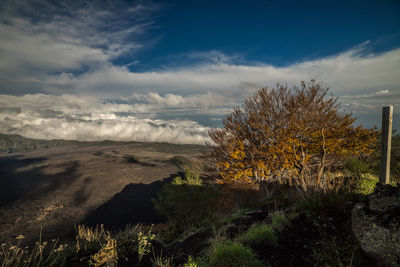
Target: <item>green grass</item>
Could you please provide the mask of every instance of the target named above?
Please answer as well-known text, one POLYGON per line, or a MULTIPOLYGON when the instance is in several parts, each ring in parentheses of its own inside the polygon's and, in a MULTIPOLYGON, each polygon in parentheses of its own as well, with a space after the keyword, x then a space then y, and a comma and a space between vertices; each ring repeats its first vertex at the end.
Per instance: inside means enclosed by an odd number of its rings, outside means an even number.
POLYGON ((199 258, 195 259, 193 257, 189 256, 187 262, 182 266, 185 267, 208 267, 208 265, 207 260, 203 258, 199 258))
POLYGON ((272 229, 279 231, 283 230, 286 227, 290 225, 290 221, 286 215, 281 211, 276 211, 270 214, 271 220, 271 225, 272 229))
POLYGON ((203 181, 199 176, 199 174, 194 171, 190 169, 186 169, 184 177, 184 179, 183 179, 179 176, 175 177, 173 180, 172 185, 178 185, 195 186, 199 186, 203 185, 203 181))
POLYGON ((239 236, 238 239, 240 242, 246 245, 253 246, 267 245, 276 247, 278 244, 278 239, 272 225, 261 224, 259 225, 254 225, 250 227, 247 231, 239 236))
POLYGON ((251 267, 264 266, 255 256, 251 249, 239 243, 230 241, 228 242, 219 242, 215 244, 209 256, 209 266, 220 267, 251 267))
POLYGON ((376 185, 379 181, 378 177, 369 173, 367 173, 361 175, 359 181, 358 179, 356 190, 355 188, 355 193, 364 195, 368 195, 372 193, 374 190, 376 186, 376 185))
POLYGON ((158 199, 153 200, 155 210, 159 213, 167 217, 170 223, 171 223, 181 232, 194 226, 209 225, 217 222, 219 219, 217 215, 217 206, 220 195, 218 190, 215 186, 209 185, 205 185, 200 177, 195 173, 187 169, 184 179, 177 177, 171 183, 164 186, 162 190, 158 195, 158 199))

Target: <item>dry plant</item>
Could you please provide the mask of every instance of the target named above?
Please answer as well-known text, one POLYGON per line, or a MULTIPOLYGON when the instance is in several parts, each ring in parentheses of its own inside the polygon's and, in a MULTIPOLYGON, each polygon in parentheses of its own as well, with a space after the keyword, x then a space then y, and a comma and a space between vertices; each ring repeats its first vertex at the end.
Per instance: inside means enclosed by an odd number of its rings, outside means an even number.
POLYGON ((105 230, 104 225, 97 226, 93 228, 83 225, 78 225, 76 228, 76 252, 83 251, 97 251, 105 244, 106 244, 111 235, 108 231, 105 230))
POLYGON ((291 89, 284 85, 279 84, 274 88, 262 88, 251 97, 246 100, 243 108, 237 108, 223 120, 223 129, 215 129, 208 132, 214 144, 209 146, 211 151, 207 156, 208 168, 208 175, 218 175, 220 183, 258 183, 262 181, 272 182, 293 187, 304 192, 311 190, 328 191, 330 187, 339 186, 340 181, 332 179, 325 174, 340 161, 348 157, 361 156, 372 152, 376 136, 376 130, 353 125, 356 119, 349 114, 342 113, 335 97, 327 95, 329 87, 312 79, 310 82, 301 82, 299 86, 295 86, 291 89))
POLYGON ((107 238, 107 243, 103 245, 101 249, 96 253, 90 257, 89 263, 95 266, 96 267, 101 266, 107 263, 112 263, 117 264, 118 257, 117 248, 117 241, 111 238, 107 238))
POLYGON ((156 255, 153 249, 153 256, 152 263, 153 267, 169 267, 174 266, 173 263, 173 258, 171 257, 163 257, 162 255, 162 251, 160 255, 156 255))
POLYGON ((16 266, 58 266, 63 259, 63 253, 67 246, 68 245, 59 244, 58 240, 54 239, 50 242, 42 242, 41 237, 41 231, 40 234, 39 241, 35 243, 32 249, 28 246, 21 247, 20 243, 25 237, 21 235, 16 236, 17 244, 13 244, 11 243, 7 244, 5 243, 1 244, 0 259, 2 260, 1 267, 16 266))

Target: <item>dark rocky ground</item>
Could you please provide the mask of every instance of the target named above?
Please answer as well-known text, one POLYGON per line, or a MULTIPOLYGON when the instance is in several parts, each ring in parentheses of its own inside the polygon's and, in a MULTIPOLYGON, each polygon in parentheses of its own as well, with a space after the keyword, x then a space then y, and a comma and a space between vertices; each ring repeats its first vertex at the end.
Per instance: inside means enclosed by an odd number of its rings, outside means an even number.
MULTIPOLYGON (((189 162, 199 162, 205 147, 193 145, 176 145, 161 143, 107 142, 73 142, 68 144, 36 148, 32 150, 9 153, 0 153, 0 242, 15 241, 15 237, 21 234, 27 237, 23 240, 28 243, 37 241, 42 231, 42 240, 60 239, 64 242, 72 238, 75 225, 83 223, 92 226, 103 223, 108 230, 122 229, 127 225, 141 223, 148 225, 164 222, 165 218, 155 212, 152 201, 165 183, 182 170, 183 165, 189 162)), ((365 253, 353 233, 352 210, 359 200, 347 199, 330 205, 319 205, 307 208, 288 209, 287 212, 297 214, 288 227, 278 232, 278 246, 265 245, 252 247, 258 258, 269 266, 383 266, 369 253, 365 253)), ((186 236, 167 244, 159 243, 153 244, 154 251, 160 255, 173 258, 175 264, 183 264, 189 255, 200 256, 205 252, 210 238, 215 234, 213 228, 200 228, 186 236)), ((268 223, 269 209, 262 209, 245 215, 231 225, 226 225, 227 235, 232 231, 232 237, 246 230, 251 224, 268 223)), ((151 254, 140 263, 134 258, 130 259, 128 266, 135 262, 137 266, 151 266, 151 254)), ((68 266, 87 266, 87 261, 83 262, 79 259, 72 258, 67 260, 68 266)), ((282 203, 282 210, 286 210, 287 205, 282 203)), ((398 219, 398 207, 394 211, 398 219)))
POLYGON ((68 145, 37 149, 30 151, 9 153, 5 152, 0 153, 0 243, 12 240, 19 234, 26 236, 26 241, 37 241, 42 228, 42 240, 67 237, 74 231, 74 226, 81 223, 94 225, 102 223, 111 228, 121 226, 129 223, 134 224, 140 221, 146 224, 156 223, 164 219, 155 213, 151 202, 164 183, 181 169, 180 163, 186 159, 196 161, 206 147, 194 145, 176 145, 163 143, 105 142, 86 143, 74 142, 68 145))

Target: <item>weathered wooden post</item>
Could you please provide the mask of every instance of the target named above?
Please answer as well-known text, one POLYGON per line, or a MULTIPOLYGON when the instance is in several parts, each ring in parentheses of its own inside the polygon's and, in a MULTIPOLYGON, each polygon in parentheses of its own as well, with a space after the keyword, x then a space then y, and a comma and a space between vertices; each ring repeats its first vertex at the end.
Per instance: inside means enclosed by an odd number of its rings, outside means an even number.
POLYGON ((387 106, 383 107, 382 114, 382 131, 381 152, 381 156, 380 177, 379 179, 381 183, 389 184, 390 180, 390 164, 391 142, 392 130, 393 110, 393 106, 387 106))

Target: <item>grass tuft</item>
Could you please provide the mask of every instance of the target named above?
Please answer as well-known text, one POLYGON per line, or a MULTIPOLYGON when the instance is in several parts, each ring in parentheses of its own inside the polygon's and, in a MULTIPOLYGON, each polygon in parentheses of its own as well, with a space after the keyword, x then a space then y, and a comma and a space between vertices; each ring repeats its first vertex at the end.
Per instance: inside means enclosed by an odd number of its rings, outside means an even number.
POLYGON ((270 214, 271 220, 271 226, 273 230, 280 231, 284 229, 284 228, 290 225, 290 221, 282 211, 276 211, 270 214))
POLYGON ((243 266, 251 267, 264 266, 255 256, 250 248, 246 247, 242 244, 235 242, 222 242, 224 243, 217 242, 214 246, 210 254, 210 261, 208 265, 218 267, 228 267, 226 266, 235 267, 245 267, 243 266))
POLYGON ((264 224, 259 224, 261 225, 254 225, 250 227, 247 231, 238 237, 238 240, 244 244, 252 247, 255 246, 265 245, 274 246, 274 247, 278 246, 278 239, 274 230, 272 226, 264 224))

